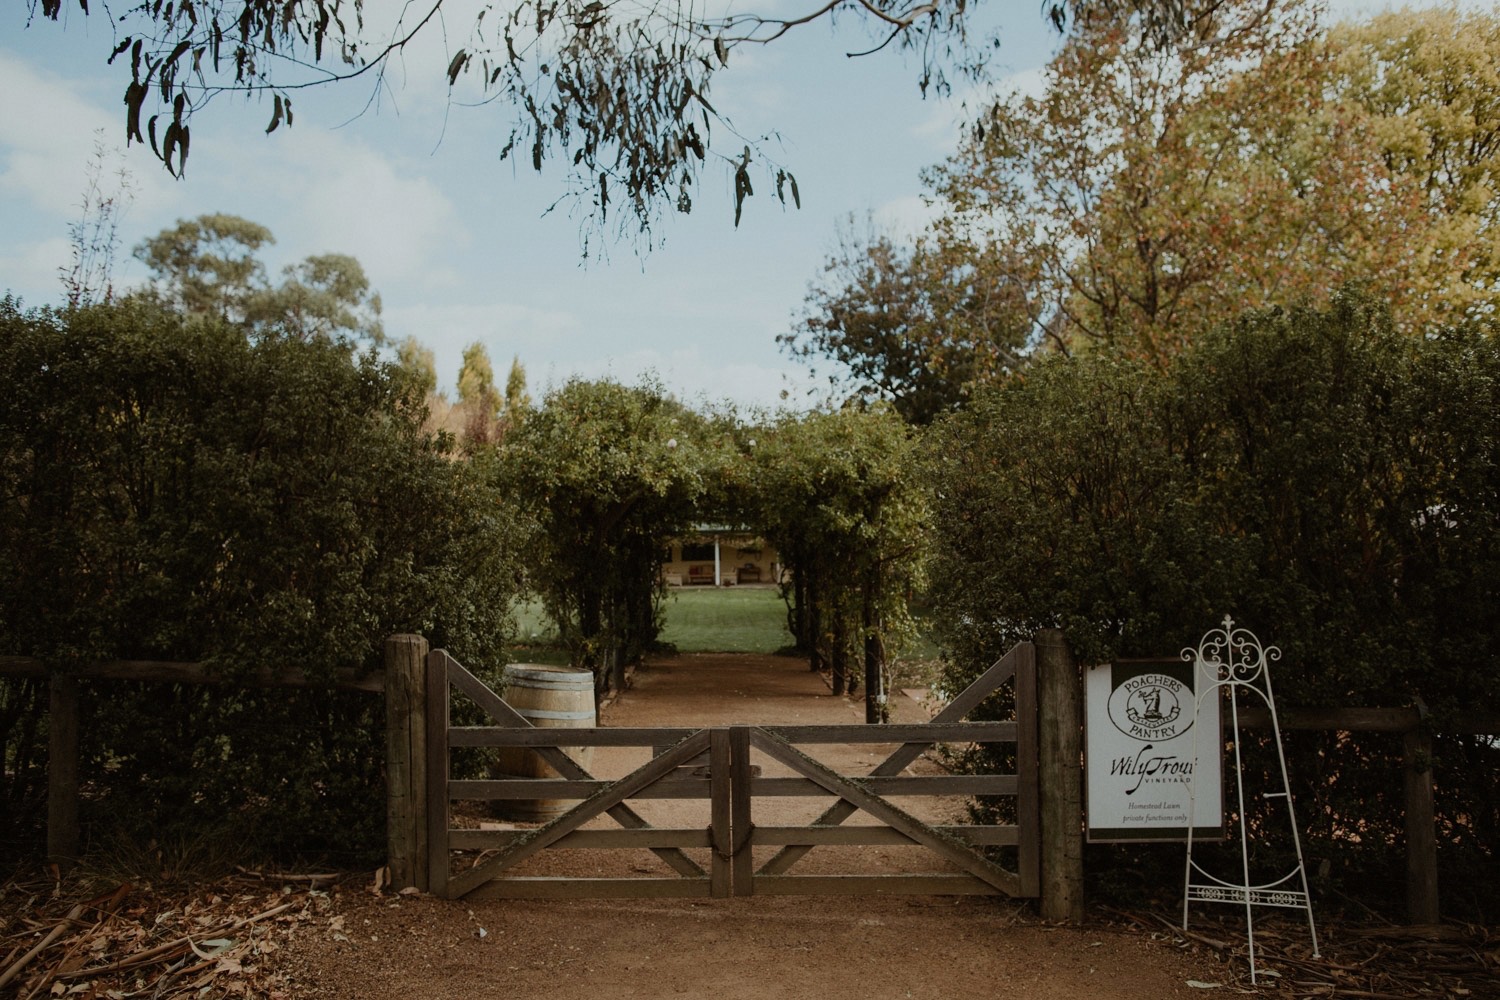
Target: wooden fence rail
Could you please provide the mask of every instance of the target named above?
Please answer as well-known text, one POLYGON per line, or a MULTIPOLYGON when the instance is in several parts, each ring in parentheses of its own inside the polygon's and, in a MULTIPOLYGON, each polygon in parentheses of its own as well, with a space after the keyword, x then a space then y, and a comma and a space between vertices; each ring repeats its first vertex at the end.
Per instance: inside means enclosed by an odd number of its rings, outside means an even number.
MULTIPOLYGON (((1406 895, 1408 923, 1415 925, 1437 924, 1441 918, 1438 885, 1435 784, 1431 763, 1433 756, 1433 733, 1424 725, 1425 715, 1418 707, 1396 708, 1283 709, 1276 718, 1281 730, 1390 733, 1402 737, 1402 785, 1406 850, 1406 895)), ((1453 720, 1451 732, 1470 734, 1500 734, 1500 718, 1468 712, 1453 720)), ((1258 706, 1240 712, 1240 723, 1247 728, 1270 728, 1270 712, 1258 706)))
POLYGON ((262 668, 227 676, 211 670, 203 663, 184 662, 119 660, 89 665, 76 673, 62 675, 49 669, 42 659, 17 656, 0 656, 0 677, 43 679, 72 675, 85 680, 135 681, 191 684, 230 684, 252 687, 318 687, 381 693, 386 689, 382 671, 359 672, 345 669, 335 671, 332 676, 312 675, 298 668, 262 668))

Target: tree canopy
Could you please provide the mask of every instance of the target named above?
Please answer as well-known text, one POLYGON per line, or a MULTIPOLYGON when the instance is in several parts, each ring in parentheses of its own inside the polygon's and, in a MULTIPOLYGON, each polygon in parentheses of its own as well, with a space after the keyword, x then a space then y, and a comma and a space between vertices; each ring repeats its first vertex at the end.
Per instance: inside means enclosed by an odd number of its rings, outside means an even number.
MULTIPOLYGON (((198 661, 230 681, 262 667, 303 669, 315 680, 330 680, 336 670, 379 667, 381 643, 394 632, 418 632, 469 661, 499 667, 513 626, 510 607, 518 579, 511 511, 477 468, 454 457, 443 439, 423 431, 422 386, 406 372, 343 340, 266 329, 254 336, 216 316, 182 317, 146 296, 113 303, 24 312, 10 298, 0 299, 0 474, 0 652, 42 658, 55 672, 115 659, 198 661)), ((88 704, 82 748, 91 775, 86 818, 141 838, 233 828, 234 842, 289 854, 310 850, 379 848, 384 821, 369 806, 369 788, 380 783, 380 701, 322 691, 120 683, 88 704)), ((40 814, 30 796, 45 788, 33 749, 45 743, 46 685, 0 678, 0 796, 16 808, 0 811, 0 849, 40 814)))
POLYGON ((799 646, 810 654, 813 669, 829 666, 835 695, 856 689, 861 675, 850 663, 863 658, 867 722, 883 721, 886 649, 909 636, 913 625, 907 602, 923 584, 930 508, 920 471, 918 435, 887 405, 856 407, 786 417, 756 432, 744 470, 749 520, 777 549, 793 576, 791 628, 799 646))
POLYGON ((1195 335, 1246 310, 1280 302, 1326 302, 1345 282, 1365 281, 1390 303, 1397 327, 1409 332, 1494 312, 1496 291, 1497 121, 1491 93, 1500 65, 1496 15, 1447 9, 1384 15, 1365 24, 1322 32, 1304 4, 1275 4, 1232 0, 1220 6, 1225 28, 1210 45, 1186 44, 1164 51, 1141 46, 1135 31, 1115 25, 1082 26, 1048 68, 1043 96, 1000 101, 933 181, 949 208, 940 228, 978 248, 1000 243, 1020 250, 999 261, 1037 302, 1035 335, 1072 350, 1108 346, 1164 365, 1195 335))
MULTIPOLYGON (((1274 685, 1281 706, 1423 706, 1433 712, 1446 894, 1481 913, 1489 906, 1471 887, 1494 882, 1499 814, 1492 794, 1497 748, 1449 721, 1500 696, 1500 634, 1493 611, 1500 579, 1500 406, 1500 341, 1471 326, 1409 337, 1396 329, 1384 302, 1344 290, 1326 308, 1254 310, 1193 340, 1168 369, 1107 351, 1043 357, 1020 378, 978 389, 970 407, 939 424, 930 456, 935 500, 934 604, 953 658, 944 666, 949 689, 959 689, 1012 643, 1046 627, 1063 627, 1081 662, 1174 655, 1228 613, 1283 650, 1274 685)), ((1286 733, 1297 798, 1307 807, 1310 856, 1329 858, 1325 884, 1359 888, 1402 884, 1388 845, 1401 837, 1403 813, 1388 788, 1396 745, 1388 734, 1286 733)), ((1276 766, 1268 750, 1250 768, 1276 766)))
POLYGON ((180 222, 138 245, 134 255, 151 270, 150 292, 170 308, 187 316, 210 316, 236 324, 249 331, 273 331, 305 338, 363 338, 377 345, 384 343, 381 297, 372 291, 362 266, 353 256, 336 253, 313 255, 284 269, 280 283, 273 285, 257 252, 275 241, 268 228, 234 215, 215 213, 180 222))
POLYGON ((1500 548, 1495 410, 1500 344, 1471 325, 1410 339, 1396 330, 1387 306, 1368 293, 1344 290, 1325 308, 1255 310, 1203 334, 1167 370, 1107 352, 1042 359, 1021 378, 980 390, 972 407, 941 424, 931 455, 939 540, 937 602, 961 660, 976 669, 1011 642, 1045 627, 1063 626, 1083 657, 1093 662, 1179 650, 1225 610, 1275 625, 1289 664, 1297 664, 1277 689, 1297 704, 1407 704, 1419 696, 1435 710, 1459 711, 1468 695, 1496 689, 1500 677, 1472 675, 1500 649, 1500 635, 1484 607, 1495 599, 1494 561, 1500 548))
MULTIPOLYGON (((624 211, 619 225, 647 230, 665 205, 688 212, 702 168, 713 159, 734 172, 735 219, 753 189, 751 167, 760 155, 709 98, 715 75, 743 48, 770 43, 803 26, 839 17, 863 35, 852 55, 871 54, 892 45, 917 55, 922 91, 947 89, 947 71, 980 72, 989 49, 968 38, 969 9, 964 0, 860 0, 857 4, 814 0, 788 10, 708 12, 690 3, 619 4, 588 0, 525 0, 509 5, 481 4, 471 25, 449 24, 452 0, 397 6, 395 16, 368 17, 364 0, 199 0, 190 3, 133 3, 112 23, 118 41, 111 59, 129 77, 123 91, 126 141, 147 144, 169 171, 181 176, 192 148, 192 120, 225 92, 271 97, 267 132, 293 125, 295 96, 309 87, 364 79, 377 88, 388 66, 420 35, 441 32, 449 45, 446 78, 454 100, 496 101, 514 110, 514 124, 500 156, 522 158, 540 171, 548 158, 562 161, 570 188, 602 226, 617 203, 624 211)), ((1136 19, 1162 38, 1191 29, 1202 13, 1183 0, 1043 0, 1042 11, 1060 28, 1075 19, 1136 19)), ((801 201, 795 178, 784 168, 767 162, 762 172, 780 200, 801 201)), ((65 0, 28 0, 32 12, 57 21, 65 0)))
POLYGON ((1165 367, 1197 336, 1248 309, 1303 302, 1324 303, 1349 282, 1361 283, 1388 304, 1396 328, 1409 334, 1470 320, 1493 326, 1500 301, 1500 120, 1492 94, 1500 82, 1500 15, 1450 8, 1392 13, 1324 30, 1301 1, 1225 0, 1202 37, 1183 37, 1163 48, 1147 45, 1140 22, 1082 21, 1048 67, 1039 96, 1002 95, 974 127, 953 157, 929 173, 941 214, 928 230, 905 246, 881 236, 841 247, 808 298, 806 316, 782 341, 799 357, 832 361, 836 383, 856 394, 888 398, 918 423, 968 397, 966 383, 995 377, 1031 348, 1118 352, 1165 367))
MULTIPOLYGON (((969 384, 994 378, 1019 366, 1033 324, 1025 291, 1003 269, 936 235, 919 237, 913 246, 904 246, 885 233, 859 237, 849 231, 825 266, 823 279, 809 290, 804 315, 793 331, 777 338, 793 356, 812 362, 824 357, 834 362, 829 384, 867 402, 885 398, 908 421, 922 426, 964 402, 969 384)), ((985 249, 985 255, 1007 253, 1001 246, 985 249)))

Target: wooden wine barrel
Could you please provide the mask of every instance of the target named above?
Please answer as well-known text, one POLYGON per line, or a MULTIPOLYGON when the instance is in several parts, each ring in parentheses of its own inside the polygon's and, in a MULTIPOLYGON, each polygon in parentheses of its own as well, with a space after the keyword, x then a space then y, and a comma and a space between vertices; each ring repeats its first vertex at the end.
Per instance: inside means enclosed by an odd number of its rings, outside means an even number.
MULTIPOLYGON (((539 664, 511 664, 505 667, 505 700, 522 716, 539 728, 592 728, 596 723, 593 674, 568 667, 539 664)), ((501 748, 491 769, 492 777, 556 778, 560 775, 534 751, 518 748, 501 748)), ((493 804, 496 814, 504 818, 532 822, 547 822, 574 806, 577 800, 559 799, 536 799, 532 800, 496 800, 493 804)), ((562 747, 566 754, 586 769, 590 766, 593 747, 562 747)))

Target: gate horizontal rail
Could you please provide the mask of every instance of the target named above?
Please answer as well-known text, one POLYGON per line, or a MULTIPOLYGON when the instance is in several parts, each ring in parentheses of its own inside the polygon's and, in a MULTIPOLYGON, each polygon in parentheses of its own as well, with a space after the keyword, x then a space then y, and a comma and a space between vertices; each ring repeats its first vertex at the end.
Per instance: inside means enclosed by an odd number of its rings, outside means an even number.
MULTIPOLYGON (((613 784, 609 779, 577 780, 534 778, 454 780, 448 783, 450 799, 484 801, 550 799, 583 799, 613 784)), ((902 796, 1015 795, 1019 786, 1016 775, 945 775, 941 776, 872 777, 857 778, 863 787, 882 797, 902 796)), ((711 777, 665 777, 634 795, 632 799, 706 799, 712 797, 711 777)), ((829 797, 837 794, 809 779, 790 777, 753 777, 748 780, 754 797, 829 797)), ((553 746, 572 746, 576 744, 554 737, 553 746)))
MULTIPOLYGON (((938 743, 956 743, 1015 742, 1018 734, 1016 722, 959 722, 885 725, 776 726, 762 725, 757 727, 793 744, 914 744, 925 748, 938 743)), ((669 746, 689 737, 700 730, 696 728, 636 728, 632 727, 567 729, 561 733, 554 729, 489 726, 458 726, 449 728, 449 745, 455 747, 537 747, 558 745, 604 747, 669 746)))
MULTIPOLYGON (((905 846, 913 843, 909 837, 887 827, 857 826, 756 826, 754 842, 763 845, 905 846)), ((651 828, 642 830, 578 830, 560 839, 554 846, 559 849, 633 849, 657 847, 712 848, 711 833, 706 829, 681 829, 651 828)), ((1016 826, 953 825, 933 825, 934 829, 974 846, 1017 846, 1020 832, 1016 826)), ((526 835, 526 830, 455 829, 450 831, 449 846, 455 850, 484 850, 502 847, 526 835)))

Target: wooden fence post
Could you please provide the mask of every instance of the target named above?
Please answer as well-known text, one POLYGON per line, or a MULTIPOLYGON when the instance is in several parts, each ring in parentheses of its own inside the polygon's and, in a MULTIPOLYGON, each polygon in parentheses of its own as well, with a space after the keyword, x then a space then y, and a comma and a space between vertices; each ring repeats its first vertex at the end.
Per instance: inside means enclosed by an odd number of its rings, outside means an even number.
POLYGON ((1084 920, 1083 871, 1081 677, 1063 631, 1056 629, 1040 630, 1035 639, 1038 681, 1040 807, 1041 811, 1041 914, 1044 919, 1074 923, 1084 920))
POLYGON ((391 887, 397 890, 410 887, 428 889, 426 802, 426 690, 425 675, 428 641, 420 635, 402 634, 390 637, 384 645, 384 675, 387 735, 387 794, 388 858, 391 887))
POLYGON ((1404 779, 1408 922, 1415 925, 1436 924, 1440 920, 1437 880, 1437 844, 1432 765, 1432 741, 1430 735, 1420 727, 1403 732, 1403 771, 1404 779))
POLYGON ((79 812, 79 682, 77 676, 52 672, 50 679, 48 770, 48 797, 47 855, 51 862, 66 867, 78 858, 80 845, 79 812))

